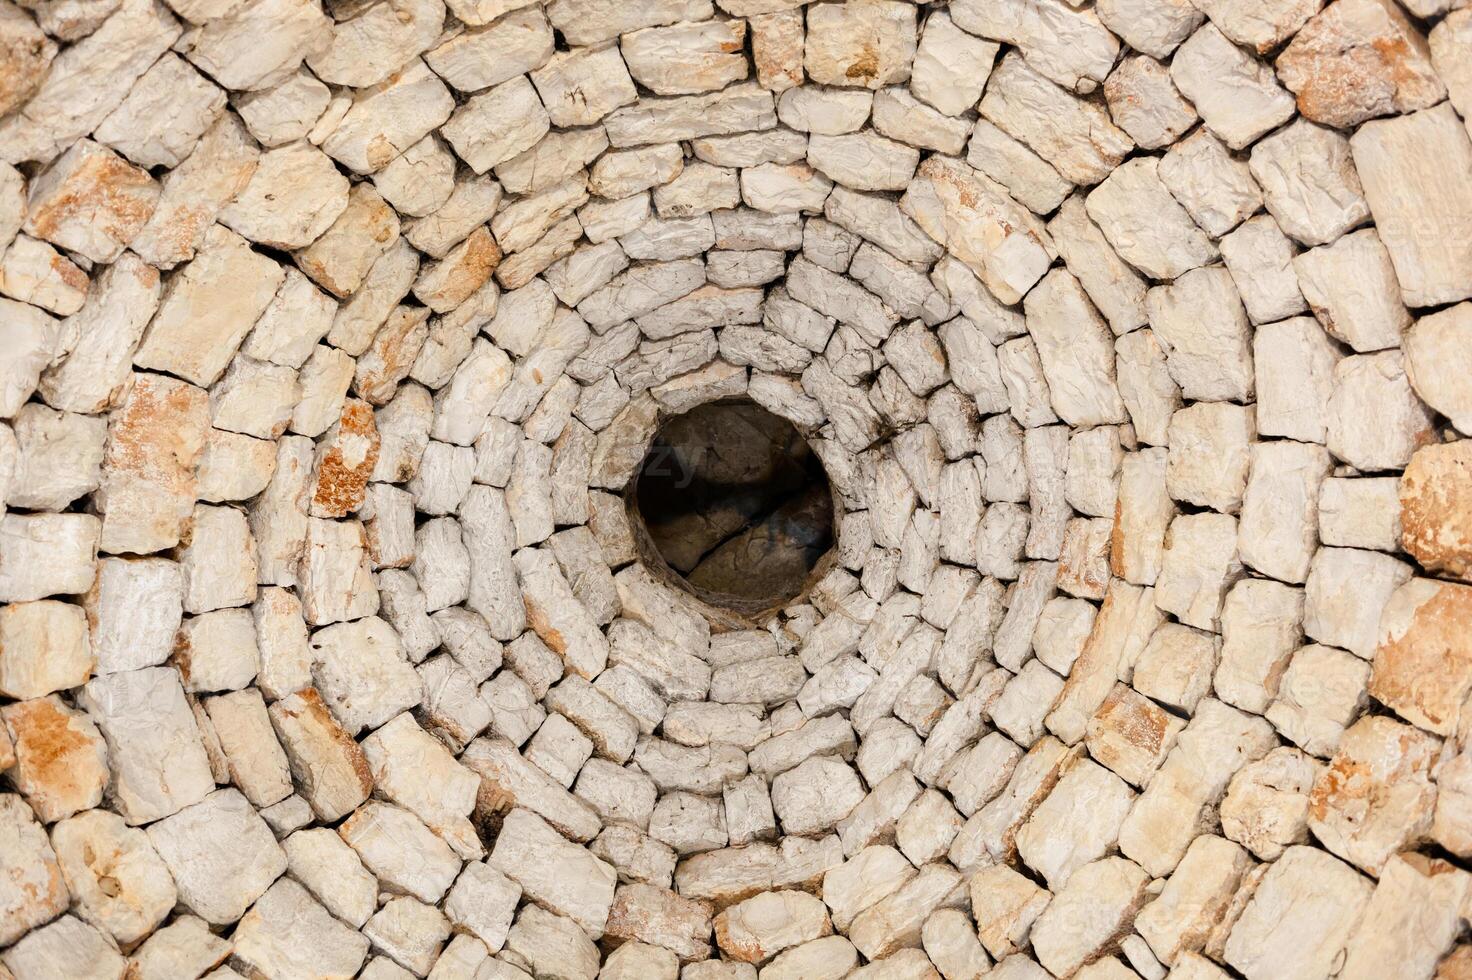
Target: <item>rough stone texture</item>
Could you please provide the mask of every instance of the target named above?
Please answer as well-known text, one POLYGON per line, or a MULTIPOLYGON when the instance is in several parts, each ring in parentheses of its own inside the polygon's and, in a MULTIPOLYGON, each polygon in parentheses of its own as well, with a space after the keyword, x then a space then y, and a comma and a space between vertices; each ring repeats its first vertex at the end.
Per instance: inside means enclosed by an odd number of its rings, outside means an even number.
POLYGON ((1461 0, 642 0, 23 0, 0 9, 0 781, 0 977, 537 977, 663 980, 1472 976, 1460 927, 1472 885, 1472 716, 1472 395, 1472 13, 1461 0), (719 401, 750 401, 792 425, 822 492, 737 493, 772 467, 737 446, 649 463, 729 476, 722 505, 686 483, 653 515, 630 490, 660 426, 719 401), (764 611, 705 601, 769 581, 780 563, 793 589, 764 611), (832 543, 804 544, 831 508, 832 543))
POLYGON ((1432 68, 1427 41, 1396 4, 1380 0, 1351 0, 1333 4, 1307 22, 1278 60, 1275 66, 1284 85, 1296 94, 1300 113, 1308 119, 1341 128, 1349 128, 1376 116, 1403 113, 1425 108, 1443 99, 1447 90, 1432 68))

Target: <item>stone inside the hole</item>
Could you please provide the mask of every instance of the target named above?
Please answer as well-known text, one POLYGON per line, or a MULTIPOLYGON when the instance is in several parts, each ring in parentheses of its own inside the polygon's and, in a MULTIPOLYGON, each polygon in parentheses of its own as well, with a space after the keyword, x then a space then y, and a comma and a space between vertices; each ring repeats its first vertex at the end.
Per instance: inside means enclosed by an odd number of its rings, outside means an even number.
POLYGON ((798 595, 812 570, 833 544, 833 497, 819 460, 792 424, 748 400, 706 404, 667 420, 658 431, 634 487, 637 509, 661 558, 679 575, 714 602, 726 597, 779 604, 798 595))

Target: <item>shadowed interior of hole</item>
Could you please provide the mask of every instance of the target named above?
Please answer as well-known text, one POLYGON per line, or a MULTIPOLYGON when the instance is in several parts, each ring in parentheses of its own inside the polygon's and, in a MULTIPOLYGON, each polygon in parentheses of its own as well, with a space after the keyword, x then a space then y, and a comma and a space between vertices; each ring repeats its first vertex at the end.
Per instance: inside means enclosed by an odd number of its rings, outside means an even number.
POLYGON ((829 482, 816 455, 792 424, 746 399, 708 403, 663 421, 633 483, 633 513, 642 522, 649 544, 675 576, 707 603, 744 613, 780 606, 800 595, 834 541, 834 501, 829 482))

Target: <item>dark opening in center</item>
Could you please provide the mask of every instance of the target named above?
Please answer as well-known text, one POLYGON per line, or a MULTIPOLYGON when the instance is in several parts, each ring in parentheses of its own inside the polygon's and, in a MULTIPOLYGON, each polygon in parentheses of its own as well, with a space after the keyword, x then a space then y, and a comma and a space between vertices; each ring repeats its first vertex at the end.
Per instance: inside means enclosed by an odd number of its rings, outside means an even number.
POLYGON ((665 421, 658 431, 633 486, 635 510, 660 558, 705 602, 747 614, 783 605, 803 592, 811 574, 833 544, 834 501, 825 472, 815 454, 792 424, 748 400, 709 403, 665 421))

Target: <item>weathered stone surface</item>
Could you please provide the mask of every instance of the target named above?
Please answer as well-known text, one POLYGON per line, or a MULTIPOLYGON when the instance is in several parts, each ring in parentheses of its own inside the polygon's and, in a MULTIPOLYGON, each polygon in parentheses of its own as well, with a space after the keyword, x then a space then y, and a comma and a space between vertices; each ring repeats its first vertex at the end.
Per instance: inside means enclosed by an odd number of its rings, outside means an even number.
POLYGON ((1209 23, 1196 31, 1176 52, 1171 63, 1171 78, 1180 90, 1195 106, 1206 126, 1233 148, 1239 150, 1292 117, 1294 110, 1293 98, 1279 84, 1271 69, 1239 49, 1214 24, 1209 23))
POLYGON ((173 910, 178 892, 169 871, 143 830, 127 826, 121 818, 104 810, 90 810, 63 821, 52 828, 52 844, 80 915, 122 944, 131 944, 148 935, 173 910))
POLYGON ((1220 807, 1223 833, 1264 859, 1278 859, 1287 847, 1309 840, 1307 823, 1309 797, 1314 781, 1322 772, 1322 765, 1297 750, 1281 746, 1260 759, 1245 766, 1234 776, 1220 807))
POLYGON ((841 5, 819 5, 809 10, 807 39, 804 63, 808 76, 821 84, 877 88, 908 79, 916 51, 916 13, 911 5, 893 0, 879 0, 855 6, 841 5))
POLYGON ((1381 614, 1380 633, 1369 690, 1371 695, 1417 726, 1440 735, 1450 735, 1459 730, 1462 706, 1472 685, 1472 677, 1456 643, 1449 638, 1458 634, 1466 617, 1472 612, 1472 588, 1415 577, 1400 587, 1391 597, 1381 614))
POLYGON ((949 11, 958 26, 973 34, 1015 45, 1035 69, 1062 87, 1084 94, 1092 92, 1108 75, 1118 53, 1119 43, 1092 14, 1052 5, 1021 1, 992 4, 970 0, 960 0, 949 11))
POLYGON ((137 367, 171 372, 193 383, 208 386, 222 375, 246 334, 268 306, 284 278, 282 267, 251 250, 244 239, 220 226, 212 226, 195 257, 166 287, 161 304, 133 359, 137 367))
POLYGON ((639 28, 669 24, 684 20, 698 20, 708 18, 713 10, 710 4, 688 0, 659 0, 639 9, 631 9, 615 0, 553 0, 547 12, 554 27, 563 32, 570 44, 592 45, 639 28))
POLYGON ((149 667, 95 678, 84 689, 80 699, 107 741, 113 778, 110 790, 120 812, 134 826, 172 814, 203 799, 215 786, 196 720, 186 701, 178 673, 169 667, 149 667))
POLYGON ((737 961, 760 964, 787 949, 828 934, 832 928, 824 904, 813 896, 800 891, 778 891, 764 893, 729 907, 716 916, 714 922, 716 940, 723 952, 737 961))
POLYGON ((27 936, 6 952, 3 961, 12 975, 25 977, 84 976, 117 977, 122 976, 127 963, 111 942, 100 931, 71 915, 66 915, 27 936))
POLYGON ((979 108, 981 115, 1029 147, 1053 166, 1064 179, 1086 186, 1100 183, 1134 146, 1127 134, 1112 123, 1105 108, 1077 98, 1054 84, 1015 52, 1006 55, 993 73, 979 108))
POLYGON ((1207 264, 1217 255, 1216 249, 1175 200, 1158 175, 1159 164, 1155 158, 1144 157, 1125 163, 1114 170, 1086 199, 1088 213, 1122 257, 1148 275, 1158 279, 1173 279, 1188 271, 1207 264))
POLYGON ((1114 857, 1095 862, 1082 868, 1072 879, 1072 886, 1058 893, 1032 926, 1031 942, 1040 962, 1052 973, 1067 975, 1103 949, 1125 930, 1144 900, 1148 876, 1140 867, 1122 858, 1114 857))
MULTIPOLYGON (((850 0, 0 0, 0 535, 0 838, 0 976, 486 978, 777 980, 906 978, 1460 976, 1472 843, 1471 663, 1472 525, 1466 516, 1472 268, 1465 256, 1472 78, 1467 0, 850 0), (770 491, 713 511, 683 486, 655 505, 656 436, 740 401, 773 413, 800 433, 770 491), (792 590, 759 615, 723 605, 730 569, 790 564, 792 590)), ((747 465, 723 447, 683 463, 714 471, 747 465)))
POLYGON ((774 128, 777 119, 771 94, 748 82, 733 85, 717 93, 647 99, 612 112, 604 121, 610 144, 616 148, 673 142, 774 128))
POLYGON ((44 57, 48 45, 41 43, 40 58, 24 59, 6 67, 20 69, 16 81, 7 84, 35 92, 20 110, 8 118, 0 132, 6 147, 4 158, 9 162, 50 161, 74 142, 92 131, 126 96, 128 89, 179 36, 182 27, 163 5, 135 1, 124 4, 95 31, 52 58, 44 57))
POLYGON ((1313 121, 1347 129, 1376 116, 1405 113, 1428 107, 1445 97, 1446 89, 1433 70, 1426 40, 1396 5, 1378 0, 1352 0, 1331 5, 1308 21, 1276 61, 1276 69, 1284 85, 1297 94, 1299 112, 1313 121))
POLYGON ((1428 773, 1439 745, 1435 738, 1386 717, 1365 717, 1345 732, 1338 751, 1314 784, 1309 803, 1308 825, 1325 847, 1375 875, 1392 854, 1422 839, 1430 827, 1430 804, 1433 792, 1428 773))
POLYGON ((316 688, 308 687, 276 702, 269 708, 271 721, 289 761, 295 785, 322 820, 333 820, 349 813, 366 799, 373 786, 371 770, 359 746, 333 717, 316 688))
POLYGON ((1228 271, 1216 266, 1189 270, 1169 286, 1156 286, 1146 296, 1153 334, 1165 350, 1168 373, 1187 398, 1247 402, 1254 391, 1253 363, 1248 351, 1250 330, 1247 316, 1228 271))
POLYGON ((592 937, 602 936, 614 901, 616 877, 612 867, 583 848, 570 843, 541 818, 528 810, 515 809, 508 815, 489 859, 490 864, 520 884, 528 897, 572 919, 592 937))
POLYGON ((286 868, 288 860, 265 823, 237 790, 223 789, 148 827, 148 836, 179 887, 179 900, 208 922, 220 924, 236 921, 286 868))
POLYGON ((932 238, 971 268, 997 297, 1007 304, 1019 300, 1046 270, 1056 251, 1042 223, 1016 204, 998 184, 957 161, 933 156, 924 163, 901 201, 901 208, 932 238))
POLYGON ((110 149, 89 140, 78 142, 31 182, 24 230, 31 235, 76 252, 98 262, 113 262, 146 224, 159 198, 159 186, 145 171, 130 165, 110 149))
POLYGON ((948 11, 927 18, 919 41, 912 69, 911 90, 919 97, 947 115, 957 116, 978 103, 1000 45, 995 42, 976 37, 956 25, 948 11))
POLYGON ((10 780, 43 822, 52 823, 99 805, 108 778, 107 753, 102 737, 86 713, 72 710, 54 696, 8 704, 0 713, 13 748, 15 764, 10 780))
POLYGON ((284 877, 267 890, 241 920, 235 932, 233 954, 242 963, 264 974, 314 973, 320 975, 346 974, 358 969, 369 950, 369 940, 343 925, 309 895, 307 889, 284 877))
POLYGON ((22 799, 13 793, 0 796, 0 830, 7 845, 3 856, 7 887, 0 894, 0 936, 12 942, 26 934, 30 930, 51 920, 66 910, 70 896, 62 871, 44 830, 22 799))
POLYGON ((1268 869, 1231 932, 1225 948, 1225 961, 1248 977, 1266 977, 1286 969, 1303 976, 1331 971, 1370 897, 1372 885, 1346 864, 1311 847, 1294 847, 1268 869))
POLYGON ((1467 440, 1427 447, 1415 451, 1399 483, 1400 543, 1424 568, 1466 580, 1472 577, 1472 530, 1469 526, 1468 506, 1462 498, 1466 470, 1471 459, 1467 440))
POLYGON ((1448 103, 1407 115, 1365 123, 1350 140, 1355 166, 1363 182, 1366 201, 1391 257, 1407 306, 1418 307, 1456 301, 1472 295, 1472 244, 1445 237, 1472 212, 1472 194, 1459 185, 1434 193, 1435 176, 1425 168, 1431 156, 1451 167, 1472 166, 1472 140, 1448 103))
POLYGON ((1417 320, 1401 340, 1406 359, 1406 369, 1413 388, 1422 401, 1449 418, 1454 426, 1465 435, 1472 431, 1472 419, 1466 399, 1465 389, 1455 383, 1466 357, 1468 332, 1472 327, 1472 307, 1464 303, 1417 320))

